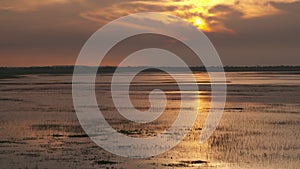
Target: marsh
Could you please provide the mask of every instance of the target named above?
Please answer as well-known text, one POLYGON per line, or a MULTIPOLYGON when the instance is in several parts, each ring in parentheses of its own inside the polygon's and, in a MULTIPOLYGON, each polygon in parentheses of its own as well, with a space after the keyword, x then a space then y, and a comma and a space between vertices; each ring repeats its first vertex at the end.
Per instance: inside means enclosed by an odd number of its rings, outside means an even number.
MULTIPOLYGON (((206 73, 196 73, 198 81, 200 100, 192 97, 186 101, 199 103, 197 120, 192 129, 182 142, 169 151, 160 155, 145 159, 135 159, 119 157, 104 150, 95 144, 82 129, 77 119, 72 100, 72 75, 68 74, 55 75, 51 74, 40 74, 24 75, 19 78, 8 78, 0 80, 0 168, 110 168, 160 168, 164 169, 173 168, 217 168, 221 169, 234 168, 298 168, 300 164, 299 144, 300 116, 300 77, 298 72, 271 72, 226 72, 228 89, 226 106, 220 123, 213 135, 205 143, 200 144, 198 140, 210 105, 210 83, 206 73)), ((148 93, 154 88, 161 88, 167 93, 168 105, 163 114, 157 121, 142 126, 127 121, 119 116, 109 99, 109 84, 104 79, 110 79, 112 74, 97 75, 99 80, 96 84, 96 93, 100 109, 105 113, 106 119, 118 132, 133 137, 146 137, 155 136, 167 128, 176 118, 180 105, 180 93, 173 81, 164 74, 157 72, 147 72, 139 75, 131 88, 130 97, 135 108, 142 110, 149 108, 148 93), (100 98, 108 98, 106 103, 100 98)), ((184 74, 179 72, 178 76, 185 78, 184 74)))

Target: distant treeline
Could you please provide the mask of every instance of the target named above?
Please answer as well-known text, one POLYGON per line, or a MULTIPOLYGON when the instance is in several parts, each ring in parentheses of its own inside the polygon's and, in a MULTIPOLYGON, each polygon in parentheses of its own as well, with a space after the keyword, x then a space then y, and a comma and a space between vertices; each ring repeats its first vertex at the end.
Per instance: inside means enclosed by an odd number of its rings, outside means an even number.
MULTIPOLYGON (((74 66, 48 66, 46 67, 0 67, 0 78, 15 78, 21 76, 19 75, 38 74, 52 74, 56 75, 63 74, 72 74, 74 69, 74 66)), ((300 66, 253 66, 249 67, 235 66, 225 66, 224 69, 227 72, 234 72, 257 71, 300 71, 300 66)), ((136 67, 122 67, 121 70, 125 72, 129 72, 142 68, 147 69, 143 72, 158 72, 160 68, 136 67)), ((206 68, 202 66, 198 67, 192 67, 189 69, 195 72, 199 71, 200 72, 204 72, 208 70, 211 71, 218 71, 223 70, 219 67, 210 67, 206 68)), ((105 67, 99 67, 98 72, 99 73, 111 73, 115 72, 116 68, 117 67, 111 67, 107 66, 105 67)), ((91 70, 95 70, 96 67, 81 66, 80 69, 83 73, 86 72, 90 72, 91 70)), ((182 71, 186 70, 186 68, 174 67, 165 67, 165 69, 173 71, 182 71)))

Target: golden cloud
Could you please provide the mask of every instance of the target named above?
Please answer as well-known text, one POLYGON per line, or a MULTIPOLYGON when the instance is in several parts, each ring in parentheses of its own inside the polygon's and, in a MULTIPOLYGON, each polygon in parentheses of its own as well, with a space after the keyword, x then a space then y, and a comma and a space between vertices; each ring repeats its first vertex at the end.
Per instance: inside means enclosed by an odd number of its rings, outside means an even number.
POLYGON ((78 4, 82 5, 82 11, 79 15, 83 18, 96 22, 102 23, 106 23, 122 16, 134 13, 143 12, 163 12, 181 17, 187 20, 201 30, 208 32, 234 32, 223 23, 233 12, 240 14, 240 17, 246 19, 256 17, 263 17, 263 16, 279 14, 281 11, 272 6, 272 2, 291 3, 300 0, 162 0, 158 1, 154 0, 123 0, 109 1, 73 0, 10 0, 8 1, 0 1, 0 10, 27 11, 38 9, 41 7, 57 4, 78 4))
POLYGON ((208 32, 229 32, 233 33, 234 31, 226 27, 222 21, 232 12, 236 12, 240 13, 241 17, 247 19, 247 18, 260 17, 271 15, 279 14, 281 11, 274 7, 271 3, 274 2, 290 3, 295 2, 300 0, 245 0, 241 1, 235 0, 167 0, 155 1, 151 0, 145 1, 140 1, 125 1, 118 3, 113 4, 108 7, 100 9, 96 9, 88 12, 84 12, 79 14, 84 18, 94 21, 104 23, 108 22, 122 16, 134 13, 143 12, 164 12, 181 17, 185 19, 194 25, 201 30, 208 32))

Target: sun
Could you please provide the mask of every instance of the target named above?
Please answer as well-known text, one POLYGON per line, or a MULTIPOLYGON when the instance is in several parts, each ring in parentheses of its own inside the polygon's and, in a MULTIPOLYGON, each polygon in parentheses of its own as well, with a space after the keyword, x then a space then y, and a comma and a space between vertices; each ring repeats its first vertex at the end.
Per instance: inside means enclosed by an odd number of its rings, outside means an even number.
POLYGON ((208 31, 209 33, 210 29, 207 25, 206 23, 202 18, 198 17, 195 17, 188 20, 190 21, 190 22, 199 29, 201 30, 208 31))
POLYGON ((202 23, 201 19, 200 18, 196 18, 195 21, 196 26, 197 25, 201 25, 202 23))

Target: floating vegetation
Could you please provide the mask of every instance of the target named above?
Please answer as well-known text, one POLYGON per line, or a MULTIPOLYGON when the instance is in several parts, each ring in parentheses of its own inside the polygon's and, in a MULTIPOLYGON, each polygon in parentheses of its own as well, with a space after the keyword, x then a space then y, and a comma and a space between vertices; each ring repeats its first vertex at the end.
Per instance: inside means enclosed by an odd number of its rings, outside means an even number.
POLYGON ((123 134, 130 135, 138 135, 142 134, 142 131, 138 130, 119 130, 118 132, 123 134))
POLYGON ((34 153, 21 153, 17 155, 21 156, 32 157, 40 157, 40 154, 34 153))
POLYGON ((31 128, 35 130, 49 130, 62 131, 67 132, 80 133, 84 133, 84 132, 81 126, 79 125, 73 125, 57 124, 35 124, 37 125, 32 125, 31 128))
POLYGON ((189 165, 185 164, 162 164, 162 166, 173 167, 189 167, 189 165))
POLYGON ((105 160, 101 160, 99 161, 94 161, 99 165, 112 165, 117 164, 117 162, 105 160))
POLYGON ((201 160, 197 160, 195 161, 181 161, 182 163, 189 164, 205 164, 209 162, 201 160))
POLYGON ((56 137, 63 137, 65 135, 58 134, 54 134, 51 136, 56 137))
POLYGON ((162 164, 162 166, 173 167, 192 167, 198 165, 206 164, 209 162, 201 160, 200 160, 197 160, 193 161, 181 161, 178 163, 162 164))
POLYGON ((89 135, 85 134, 78 134, 74 135, 68 135, 68 137, 73 138, 82 138, 89 137, 89 135))
POLYGON ((300 121, 295 121, 289 120, 291 121, 283 121, 271 122, 268 124, 277 125, 300 125, 300 121))
POLYGON ((18 102, 22 102, 25 101, 21 99, 7 98, 0 98, 0 101, 5 101, 18 102))
POLYGON ((24 142, 17 141, 5 140, 0 140, 0 144, 27 144, 24 142))

